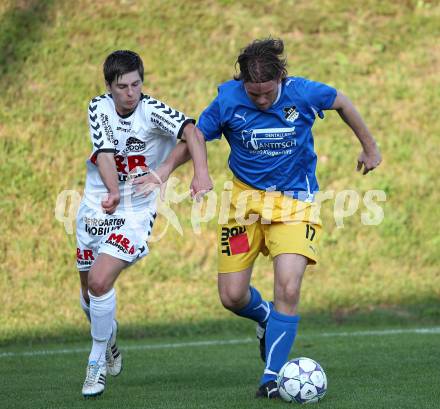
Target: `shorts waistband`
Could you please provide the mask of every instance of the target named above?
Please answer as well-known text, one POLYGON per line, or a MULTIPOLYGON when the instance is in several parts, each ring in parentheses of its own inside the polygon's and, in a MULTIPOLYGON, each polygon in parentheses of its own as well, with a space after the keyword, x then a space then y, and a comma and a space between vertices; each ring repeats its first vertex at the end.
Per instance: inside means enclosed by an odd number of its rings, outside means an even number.
MULTIPOLYGON (((314 202, 315 198, 315 194, 305 191, 279 191, 284 195, 303 202, 309 203, 314 202)), ((269 190, 271 189, 264 190, 256 188, 246 184, 235 176, 233 176, 232 180, 233 184, 237 186, 243 190, 252 190, 260 192, 271 192, 277 190, 269 190)))

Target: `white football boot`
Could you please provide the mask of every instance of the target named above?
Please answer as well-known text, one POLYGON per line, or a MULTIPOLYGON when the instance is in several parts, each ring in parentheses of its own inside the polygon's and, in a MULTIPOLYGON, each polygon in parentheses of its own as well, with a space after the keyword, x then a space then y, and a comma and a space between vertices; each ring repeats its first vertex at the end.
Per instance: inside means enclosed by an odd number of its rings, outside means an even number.
POLYGON ((115 320, 116 325, 116 329, 113 331, 111 336, 107 344, 106 353, 106 358, 107 372, 112 376, 116 376, 120 374, 122 370, 122 356, 116 344, 116 339, 118 327, 117 321, 115 320))
POLYGON ((104 390, 106 381, 106 365, 100 365, 95 361, 90 361, 87 367, 86 378, 83 385, 82 392, 83 396, 87 398, 90 397, 95 397, 102 394, 104 390))

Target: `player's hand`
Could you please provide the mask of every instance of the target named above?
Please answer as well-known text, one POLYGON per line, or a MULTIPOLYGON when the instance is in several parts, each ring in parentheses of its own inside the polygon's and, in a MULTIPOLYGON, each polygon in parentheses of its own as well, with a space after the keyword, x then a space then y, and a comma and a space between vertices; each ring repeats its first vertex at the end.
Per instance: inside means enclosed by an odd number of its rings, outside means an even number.
POLYGON ((103 209, 106 214, 113 214, 119 204, 120 200, 120 196, 119 192, 109 192, 107 196, 103 201, 102 199, 101 205, 103 209))
POLYGON ((381 155, 378 149, 376 148, 370 152, 362 151, 358 158, 357 171, 362 171, 363 176, 364 175, 376 168, 381 163, 382 159, 381 155))
POLYGON ((131 183, 135 186, 135 196, 140 196, 142 195, 146 197, 159 187, 160 189, 160 197, 162 201, 164 201, 166 186, 167 174, 159 171, 151 171, 146 175, 139 177, 135 178, 131 183))
POLYGON ((201 200, 204 195, 213 189, 213 184, 209 176, 210 175, 206 172, 199 174, 195 174, 192 180, 190 187, 191 197, 198 202, 201 200))

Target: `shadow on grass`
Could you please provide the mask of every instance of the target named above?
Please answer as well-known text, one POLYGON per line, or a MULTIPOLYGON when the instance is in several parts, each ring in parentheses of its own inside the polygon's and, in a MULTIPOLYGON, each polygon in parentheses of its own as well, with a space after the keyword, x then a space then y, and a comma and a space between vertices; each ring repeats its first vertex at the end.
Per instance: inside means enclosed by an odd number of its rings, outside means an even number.
POLYGON ((30 54, 35 52, 35 49, 39 47, 43 31, 51 22, 50 12, 56 2, 53 0, 23 0, 15 3, 3 15, 0 19, 0 25, 1 29, 0 34, 0 81, 8 85, 12 79, 17 80, 19 78, 21 67, 26 64, 30 54))
MULTIPOLYGON (((389 306, 377 306, 366 309, 338 310, 331 312, 313 312, 301 314, 300 331, 320 331, 324 332, 351 329, 367 329, 434 326, 440 325, 440 304, 434 301, 429 303, 409 305, 389 306)), ((201 320, 189 322, 174 322, 170 319, 167 323, 124 324, 123 318, 120 317, 120 336, 124 339, 148 339, 152 340, 166 337, 179 339, 184 338, 220 336, 240 337, 253 336, 255 327, 251 321, 242 319, 232 314, 229 319, 215 320, 201 320)), ((66 325, 55 329, 36 328, 27 332, 6 335, 0 336, 0 347, 16 345, 30 345, 49 343, 66 343, 90 340, 89 331, 82 328, 66 325)))

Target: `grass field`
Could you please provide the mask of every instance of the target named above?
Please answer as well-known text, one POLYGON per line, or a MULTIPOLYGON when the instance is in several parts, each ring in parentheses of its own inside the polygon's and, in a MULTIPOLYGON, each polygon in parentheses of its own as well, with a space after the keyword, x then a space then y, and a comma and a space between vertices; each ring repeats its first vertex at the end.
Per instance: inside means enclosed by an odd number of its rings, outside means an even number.
MULTIPOLYGON (((285 402, 256 400, 254 396, 262 366, 259 360, 257 343, 251 325, 245 325, 245 333, 226 336, 167 338, 157 339, 119 340, 124 358, 124 369, 119 377, 109 379, 104 393, 100 398, 85 400, 80 396, 89 345, 84 342, 40 345, 36 347, 13 347, 0 349, 1 407, 7 409, 128 408, 176 409, 180 408, 233 409, 285 407, 285 402)), ((440 354, 438 346, 440 342, 440 327, 416 328, 378 327, 374 330, 351 326, 335 328, 331 326, 315 330, 306 328, 299 334, 292 356, 307 356, 315 359, 325 368, 329 383, 327 396, 319 404, 319 408, 350 409, 386 409, 432 409, 439 406, 440 392, 438 387, 440 354)))
MULTIPOLYGON (((381 203, 386 217, 378 227, 361 224, 362 207, 338 229, 333 216, 334 200, 325 201, 322 214, 325 227, 320 264, 308 271, 303 287, 301 313, 330 313, 337 317, 381 308, 399 312, 415 309, 440 322, 440 256, 438 170, 440 166, 438 151, 440 124, 435 107, 439 105, 439 5, 429 1, 270 1, 234 2, 225 0, 198 2, 110 0, 102 1, 5 0, 0 3, 0 74, 1 97, 0 122, 1 227, 0 246, 0 344, 9 344, 19 339, 62 337, 63 332, 82 334, 85 328, 78 310, 78 279, 75 270, 75 239, 53 215, 58 194, 69 188, 81 194, 85 176, 84 162, 90 152, 86 113, 88 99, 104 91, 101 66, 106 54, 117 48, 135 49, 143 56, 146 66, 145 91, 196 117, 215 95, 216 85, 234 75, 234 63, 240 48, 253 39, 272 35, 284 38, 290 73, 329 83, 345 92, 356 104, 379 143, 385 161, 378 170, 365 178, 354 172, 359 146, 335 112, 316 124, 315 139, 319 157, 318 176, 322 190, 355 189, 361 197, 370 189, 384 190, 388 201, 381 203)), ((226 317, 216 295, 215 219, 202 225, 202 234, 194 235, 190 218, 192 202, 185 201, 172 207, 182 224, 182 237, 171 227, 160 242, 152 244, 151 254, 117 282, 119 309, 129 327, 143 328, 176 321, 197 323, 226 317)), ((218 194, 230 175, 226 169, 227 144, 223 141, 209 145, 209 166, 218 194)), ((271 297, 272 277, 270 262, 260 257, 256 265, 254 283, 266 297, 271 297)), ((187 166, 176 173, 181 191, 187 190, 191 172, 187 166)), ((161 218, 156 227, 160 232, 166 223, 161 218)))
MULTIPOLYGON (((89 346, 87 323, 78 304, 79 283, 75 269, 75 239, 54 216, 55 204, 60 191, 71 190, 81 195, 85 177, 85 161, 90 152, 86 110, 89 99, 104 92, 101 68, 105 55, 116 49, 134 49, 145 61, 145 92, 197 118, 215 95, 217 85, 235 75, 234 63, 240 49, 253 39, 271 36, 284 38, 290 74, 325 82, 343 91, 353 100, 380 145, 384 160, 380 168, 363 178, 354 171, 360 147, 336 113, 330 113, 314 127, 315 145, 319 158, 317 173, 322 190, 339 192, 350 188, 362 196, 373 188, 386 193, 383 223, 367 227, 360 222, 363 203, 355 214, 344 219, 344 229, 336 225, 333 211, 335 200, 324 202, 322 216, 325 228, 320 263, 306 272, 299 311, 303 318, 293 356, 304 355, 318 360, 328 372, 329 391, 319 408, 351 408, 439 408, 440 350, 440 229, 438 180, 440 131, 438 116, 440 77, 440 6, 436 1, 266 0, 243 1, 111 0, 4 0, 0 2, 0 181, 2 188, 0 208, 0 407, 8 409, 31 408, 247 408, 280 407, 280 402, 258 402, 253 398, 261 369, 252 328, 223 309, 217 296, 216 279, 215 219, 201 225, 201 235, 193 232, 190 200, 172 206, 182 224, 182 236, 171 227, 160 241, 152 244, 150 256, 122 275, 116 286, 125 369, 118 379, 110 379, 104 397, 86 402, 80 396, 89 346), (417 332, 415 325, 431 330, 417 332)), ((231 176, 227 169, 228 146, 224 141, 209 143, 209 164, 217 195, 231 176)), ((273 279, 271 262, 261 256, 256 263, 253 281, 265 298, 272 298, 273 279)), ((179 193, 186 191, 192 172, 188 164, 176 172, 179 193)), ((167 224, 159 216, 155 229, 160 232, 167 224)))

